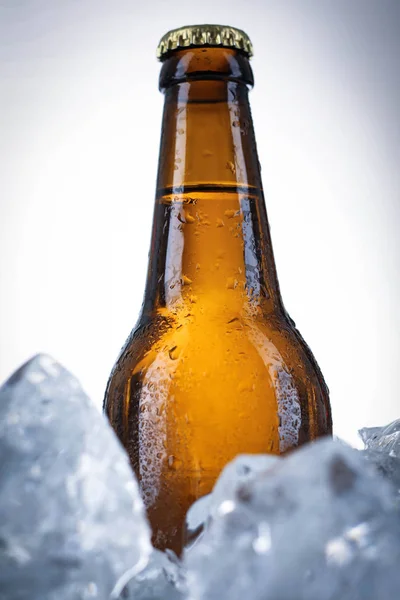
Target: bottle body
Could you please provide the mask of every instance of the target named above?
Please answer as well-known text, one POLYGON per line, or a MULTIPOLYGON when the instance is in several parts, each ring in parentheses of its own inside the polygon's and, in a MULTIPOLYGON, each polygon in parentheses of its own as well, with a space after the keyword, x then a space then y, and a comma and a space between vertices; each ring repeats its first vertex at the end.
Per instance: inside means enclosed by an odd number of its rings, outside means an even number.
POLYGON ((259 197, 244 192, 191 190, 188 194, 162 196, 158 199, 155 214, 155 230, 170 229, 169 248, 154 248, 162 261, 164 253, 179 256, 178 248, 184 244, 185 229, 191 229, 192 249, 168 281, 167 291, 175 301, 149 314, 143 313, 122 352, 110 379, 107 394, 107 415, 130 457, 139 482, 154 534, 153 544, 160 549, 169 548, 179 552, 182 545, 182 528, 186 511, 196 499, 210 492, 222 468, 239 453, 282 453, 305 442, 330 433, 330 420, 326 387, 311 354, 284 311, 270 311, 267 303, 256 304, 251 301, 253 291, 247 287, 246 272, 257 260, 250 250, 254 246, 253 231, 248 236, 247 266, 240 267, 239 257, 245 254, 243 236, 235 237, 238 228, 243 229, 250 206, 262 201, 259 197), (212 230, 213 240, 204 246, 202 237, 204 230, 212 230), (212 277, 222 286, 212 286, 212 277))
POLYGON ((139 481, 153 531, 155 547, 182 550, 182 527, 187 509, 198 498, 210 492, 222 468, 239 453, 283 453, 307 441, 332 432, 327 388, 314 358, 285 311, 279 292, 247 96, 249 68, 243 57, 227 50, 208 49, 174 54, 173 64, 164 65, 164 82, 168 80, 147 287, 141 317, 123 349, 111 375, 106 392, 105 412, 129 455, 139 481))

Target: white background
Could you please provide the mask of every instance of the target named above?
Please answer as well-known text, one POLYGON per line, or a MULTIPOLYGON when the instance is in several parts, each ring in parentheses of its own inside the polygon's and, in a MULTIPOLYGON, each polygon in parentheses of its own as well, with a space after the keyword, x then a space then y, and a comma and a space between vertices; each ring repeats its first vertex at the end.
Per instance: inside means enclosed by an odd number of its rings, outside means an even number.
POLYGON ((4 379, 21 363, 40 350, 51 354, 75 373, 100 408, 107 377, 119 350, 137 318, 142 299, 150 235, 163 99, 157 88, 159 65, 155 58, 155 45, 166 30, 185 24, 215 22, 241 27, 251 36, 255 49, 253 64, 256 82, 251 101, 279 278, 285 304, 317 358, 331 391, 335 433, 356 444, 358 426, 384 423, 400 416, 398 377, 400 361, 399 273, 400 165, 400 3, 396 0, 246 0, 161 1, 141 2, 122 0, 0 0, 0 379, 4 379))

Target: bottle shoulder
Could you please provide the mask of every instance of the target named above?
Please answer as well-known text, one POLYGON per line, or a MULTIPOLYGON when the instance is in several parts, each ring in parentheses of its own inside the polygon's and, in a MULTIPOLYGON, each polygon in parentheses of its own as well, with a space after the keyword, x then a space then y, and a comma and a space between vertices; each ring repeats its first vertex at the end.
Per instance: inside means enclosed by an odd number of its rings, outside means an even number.
POLYGON ((301 374, 317 384, 328 394, 326 385, 313 354, 287 313, 268 313, 233 312, 217 310, 211 313, 204 310, 185 307, 185 310, 175 312, 164 310, 153 315, 142 317, 127 339, 113 371, 122 371, 124 375, 148 369, 150 365, 159 361, 184 362, 192 362, 194 370, 198 363, 206 360, 220 369, 225 365, 240 370, 242 363, 249 360, 255 365, 261 363, 266 369, 274 367, 285 371, 301 374))
POLYGON ((106 395, 109 403, 119 406, 128 398, 140 408, 146 402, 158 403, 157 396, 165 396, 163 402, 176 403, 193 408, 199 402, 207 405, 211 412, 222 402, 227 408, 237 404, 239 408, 258 399, 275 406, 283 429, 290 430, 297 427, 306 440, 312 437, 309 431, 317 428, 319 432, 329 433, 331 428, 328 392, 322 376, 310 351, 287 315, 252 315, 247 313, 223 314, 217 310, 210 314, 192 310, 173 315, 159 314, 153 318, 141 320, 130 336, 112 373, 106 395))

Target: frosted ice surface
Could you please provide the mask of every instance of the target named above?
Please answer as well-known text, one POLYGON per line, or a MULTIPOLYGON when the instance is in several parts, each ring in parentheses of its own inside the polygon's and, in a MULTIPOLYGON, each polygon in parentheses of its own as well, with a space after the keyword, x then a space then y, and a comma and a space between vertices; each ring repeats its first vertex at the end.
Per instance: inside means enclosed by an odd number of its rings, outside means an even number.
POLYGON ((388 425, 381 427, 362 428, 359 432, 360 436, 364 442, 365 450, 361 452, 365 459, 371 464, 386 478, 393 484, 400 494, 400 418, 388 425))
POLYGON ((382 427, 364 428, 359 431, 359 433, 367 449, 382 451, 388 453, 389 455, 400 459, 400 418, 387 425, 382 427))
POLYGON ((392 456, 391 455, 381 451, 367 449, 361 451, 362 456, 384 477, 391 482, 400 494, 400 459, 392 456))
POLYGON ((207 521, 210 515, 211 494, 202 497, 195 502, 189 509, 186 515, 184 531, 184 539, 186 548, 190 548, 193 544, 198 542, 202 534, 207 521))
POLYGON ((255 479, 257 475, 275 467, 279 461, 279 457, 273 455, 255 454, 245 454, 239 455, 224 468, 213 489, 210 510, 211 514, 214 515, 223 501, 235 499, 236 492, 244 483, 248 483, 255 479))
POLYGON ((280 458, 270 455, 239 455, 224 468, 219 477, 213 489, 212 493, 201 498, 191 506, 186 516, 185 528, 186 546, 188 549, 195 543, 197 543, 208 521, 218 514, 220 505, 224 502, 234 500, 237 490, 245 483, 250 481, 259 473, 263 472, 277 464, 280 458))
POLYGON ((125 600, 183 600, 185 591, 185 580, 180 562, 172 551, 162 552, 154 550, 150 557, 147 567, 138 574, 127 583, 118 596, 113 596, 112 599, 125 600))
POLYGON ((49 356, 39 355, 20 368, 0 389, 0 600, 72 600, 107 599, 119 578, 130 568, 143 569, 151 552, 150 534, 136 480, 132 474, 127 457, 107 421, 91 402, 73 376, 49 356))
POLYGON ((218 515, 210 520, 201 539, 185 555, 191 600, 323 600, 392 600, 398 597, 400 586, 400 522, 395 489, 367 464, 362 455, 344 444, 329 440, 321 440, 292 453, 241 486, 219 506, 218 515))

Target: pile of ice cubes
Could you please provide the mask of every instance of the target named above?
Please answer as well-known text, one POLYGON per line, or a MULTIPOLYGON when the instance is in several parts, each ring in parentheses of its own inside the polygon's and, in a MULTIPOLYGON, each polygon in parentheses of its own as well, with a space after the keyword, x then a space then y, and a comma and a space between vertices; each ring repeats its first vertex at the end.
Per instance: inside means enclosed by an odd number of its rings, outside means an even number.
POLYGON ((260 454, 239 456, 224 469, 211 494, 197 501, 187 513, 186 526, 188 542, 181 561, 171 552, 162 553, 151 548, 149 528, 137 484, 123 450, 105 418, 96 409, 73 376, 48 356, 39 355, 18 370, 0 389, 0 600, 395 600, 400 595, 400 420, 381 428, 364 429, 359 432, 366 448, 358 452, 339 440, 321 440, 293 452, 283 459, 260 454))

